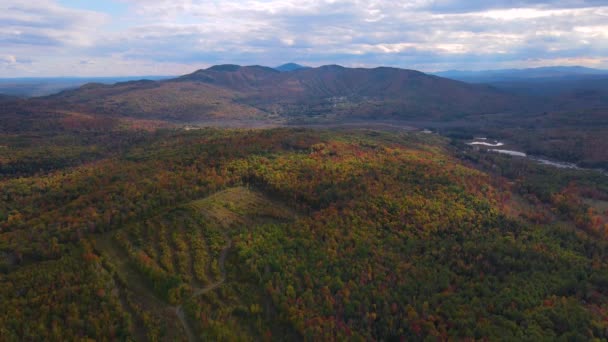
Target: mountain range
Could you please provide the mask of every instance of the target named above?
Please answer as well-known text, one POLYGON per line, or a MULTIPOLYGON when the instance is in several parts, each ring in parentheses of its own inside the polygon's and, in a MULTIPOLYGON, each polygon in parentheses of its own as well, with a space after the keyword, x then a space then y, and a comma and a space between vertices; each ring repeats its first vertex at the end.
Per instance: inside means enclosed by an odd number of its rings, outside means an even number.
MULTIPOLYGON (((575 87, 580 87, 583 82, 592 82, 605 81, 608 77, 608 70, 604 70, 575 66, 559 66, 523 69, 505 69, 476 71, 458 70, 450 70, 431 73, 433 75, 469 83, 485 83, 504 90, 522 93, 518 88, 525 88, 525 92, 537 93, 531 85, 537 85, 542 84, 542 93, 562 91, 578 83, 575 87)), ((0 79, 0 94, 23 97, 48 96, 64 90, 77 88, 88 83, 95 83, 110 84, 140 80, 165 80, 176 78, 175 76, 127 76, 123 77, 58 77, 12 78, 0 79)), ((287 63, 273 68, 266 68, 286 73, 313 68, 295 63, 287 63)), ((211 67, 207 70, 231 69, 229 65, 211 67)))
POLYGON ((96 115, 156 119, 183 122, 200 122, 219 119, 224 120, 277 120, 283 122, 310 120, 325 121, 367 119, 386 119, 447 118, 454 115, 466 115, 499 112, 514 108, 519 101, 510 95, 488 86, 469 84, 411 70, 383 67, 371 69, 353 68, 331 65, 314 68, 302 68, 288 72, 281 72, 276 69, 260 66, 218 65, 175 78, 157 81, 144 80, 124 82, 110 85, 93 83, 44 98, 29 101, 46 103, 48 107, 67 109, 96 115))
POLYGON ((555 67, 546 67, 519 69, 504 69, 475 71, 455 70, 443 71, 434 73, 435 75, 472 83, 487 83, 517 81, 544 81, 549 79, 554 80, 572 80, 581 79, 608 78, 608 70, 596 69, 578 66, 557 66, 555 67))

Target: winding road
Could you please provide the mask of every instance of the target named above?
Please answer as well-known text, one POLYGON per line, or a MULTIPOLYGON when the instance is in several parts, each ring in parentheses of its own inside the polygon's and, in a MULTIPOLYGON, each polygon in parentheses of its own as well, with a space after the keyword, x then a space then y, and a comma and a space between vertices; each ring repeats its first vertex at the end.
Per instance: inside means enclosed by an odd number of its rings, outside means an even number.
POLYGON ((183 327, 189 341, 193 342, 197 340, 186 318, 183 310, 183 306, 185 302, 191 300, 217 288, 223 284, 226 280, 225 261, 229 250, 232 244, 232 241, 226 234, 225 237, 228 240, 227 243, 220 253, 219 262, 220 274, 221 272, 220 278, 215 282, 203 288, 199 288, 194 291, 192 295, 185 300, 179 305, 175 308, 175 312, 181 323, 183 327))

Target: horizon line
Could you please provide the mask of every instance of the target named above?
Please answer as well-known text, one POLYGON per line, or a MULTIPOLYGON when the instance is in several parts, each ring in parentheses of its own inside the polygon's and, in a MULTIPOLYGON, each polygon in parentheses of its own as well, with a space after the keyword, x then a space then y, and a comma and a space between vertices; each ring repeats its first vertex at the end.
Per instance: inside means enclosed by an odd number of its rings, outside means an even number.
MULTIPOLYGON (((424 71, 416 69, 409 69, 405 67, 389 66, 383 65, 362 67, 364 66, 345 66, 338 64, 327 64, 316 66, 310 66, 293 62, 289 62, 273 67, 260 64, 255 64, 245 65, 229 63, 214 64, 206 68, 193 69, 192 73, 202 70, 207 70, 219 66, 225 66, 229 65, 243 67, 264 67, 277 70, 276 69, 282 66, 290 64, 296 64, 304 68, 313 68, 313 69, 330 66, 337 66, 350 69, 366 69, 389 68, 417 71, 432 75, 441 73, 452 72, 484 72, 509 71, 534 70, 548 68, 579 68, 590 69, 596 71, 600 71, 608 73, 608 69, 602 69, 590 67, 582 65, 552 65, 524 68, 481 69, 477 70, 471 69, 453 69, 433 71, 424 71)), ((68 75, 46 76, 26 76, 6 77, 0 76, 0 80, 49 79, 80 79, 127 78, 146 77, 161 78, 178 77, 190 74, 188 73, 184 74, 145 74, 139 75, 135 74, 127 75, 106 75, 86 76, 68 75)), ((285 73, 290 71, 281 71, 285 73)))

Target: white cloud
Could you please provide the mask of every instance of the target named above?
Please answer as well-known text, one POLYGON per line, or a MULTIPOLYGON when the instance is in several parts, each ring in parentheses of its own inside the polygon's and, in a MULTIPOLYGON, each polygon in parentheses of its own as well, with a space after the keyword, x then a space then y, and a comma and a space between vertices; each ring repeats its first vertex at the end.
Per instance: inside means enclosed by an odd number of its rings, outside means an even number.
POLYGON ((504 6, 505 1, 475 0, 419 0, 403 2, 390 0, 159 0, 119 0, 128 3, 129 11, 120 22, 103 14, 64 8, 49 0, 37 1, 35 6, 12 0, 4 0, 0 8, 0 55, 31 56, 33 71, 55 72, 108 73, 102 66, 109 61, 124 68, 112 68, 112 72, 171 73, 187 72, 199 66, 219 63, 262 64, 270 65, 293 61, 316 65, 327 63, 351 65, 389 65, 434 70, 438 68, 476 68, 524 66, 537 61, 584 62, 588 65, 608 68, 604 58, 608 53, 608 5, 596 0, 514 0, 512 8, 504 6), (63 68, 64 63, 73 68, 63 68))
POLYGON ((3 26, 0 30, 0 40, 4 44, 15 45, 52 46, 61 45, 70 46, 89 45, 93 43, 93 38, 98 27, 104 23, 107 18, 102 14, 90 11, 74 10, 59 6, 52 1, 44 0, 33 2, 10 0, 3 0, 0 4, 0 22, 3 26))
POLYGON ((17 62, 17 58, 13 55, 7 55, 0 57, 0 61, 7 64, 16 64, 17 62))

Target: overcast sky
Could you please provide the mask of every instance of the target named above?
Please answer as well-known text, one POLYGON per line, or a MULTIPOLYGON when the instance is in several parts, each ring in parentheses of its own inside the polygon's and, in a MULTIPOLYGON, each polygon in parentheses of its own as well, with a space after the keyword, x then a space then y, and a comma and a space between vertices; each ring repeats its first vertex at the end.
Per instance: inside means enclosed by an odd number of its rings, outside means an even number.
POLYGON ((410 1, 388 0, 63 0, 0 0, 0 77, 65 76, 178 75, 220 63, 276 65, 291 61, 308 65, 339 64, 347 66, 393 66, 429 71, 456 69, 470 70, 559 65, 580 65, 608 69, 608 0, 416 0, 410 1))

